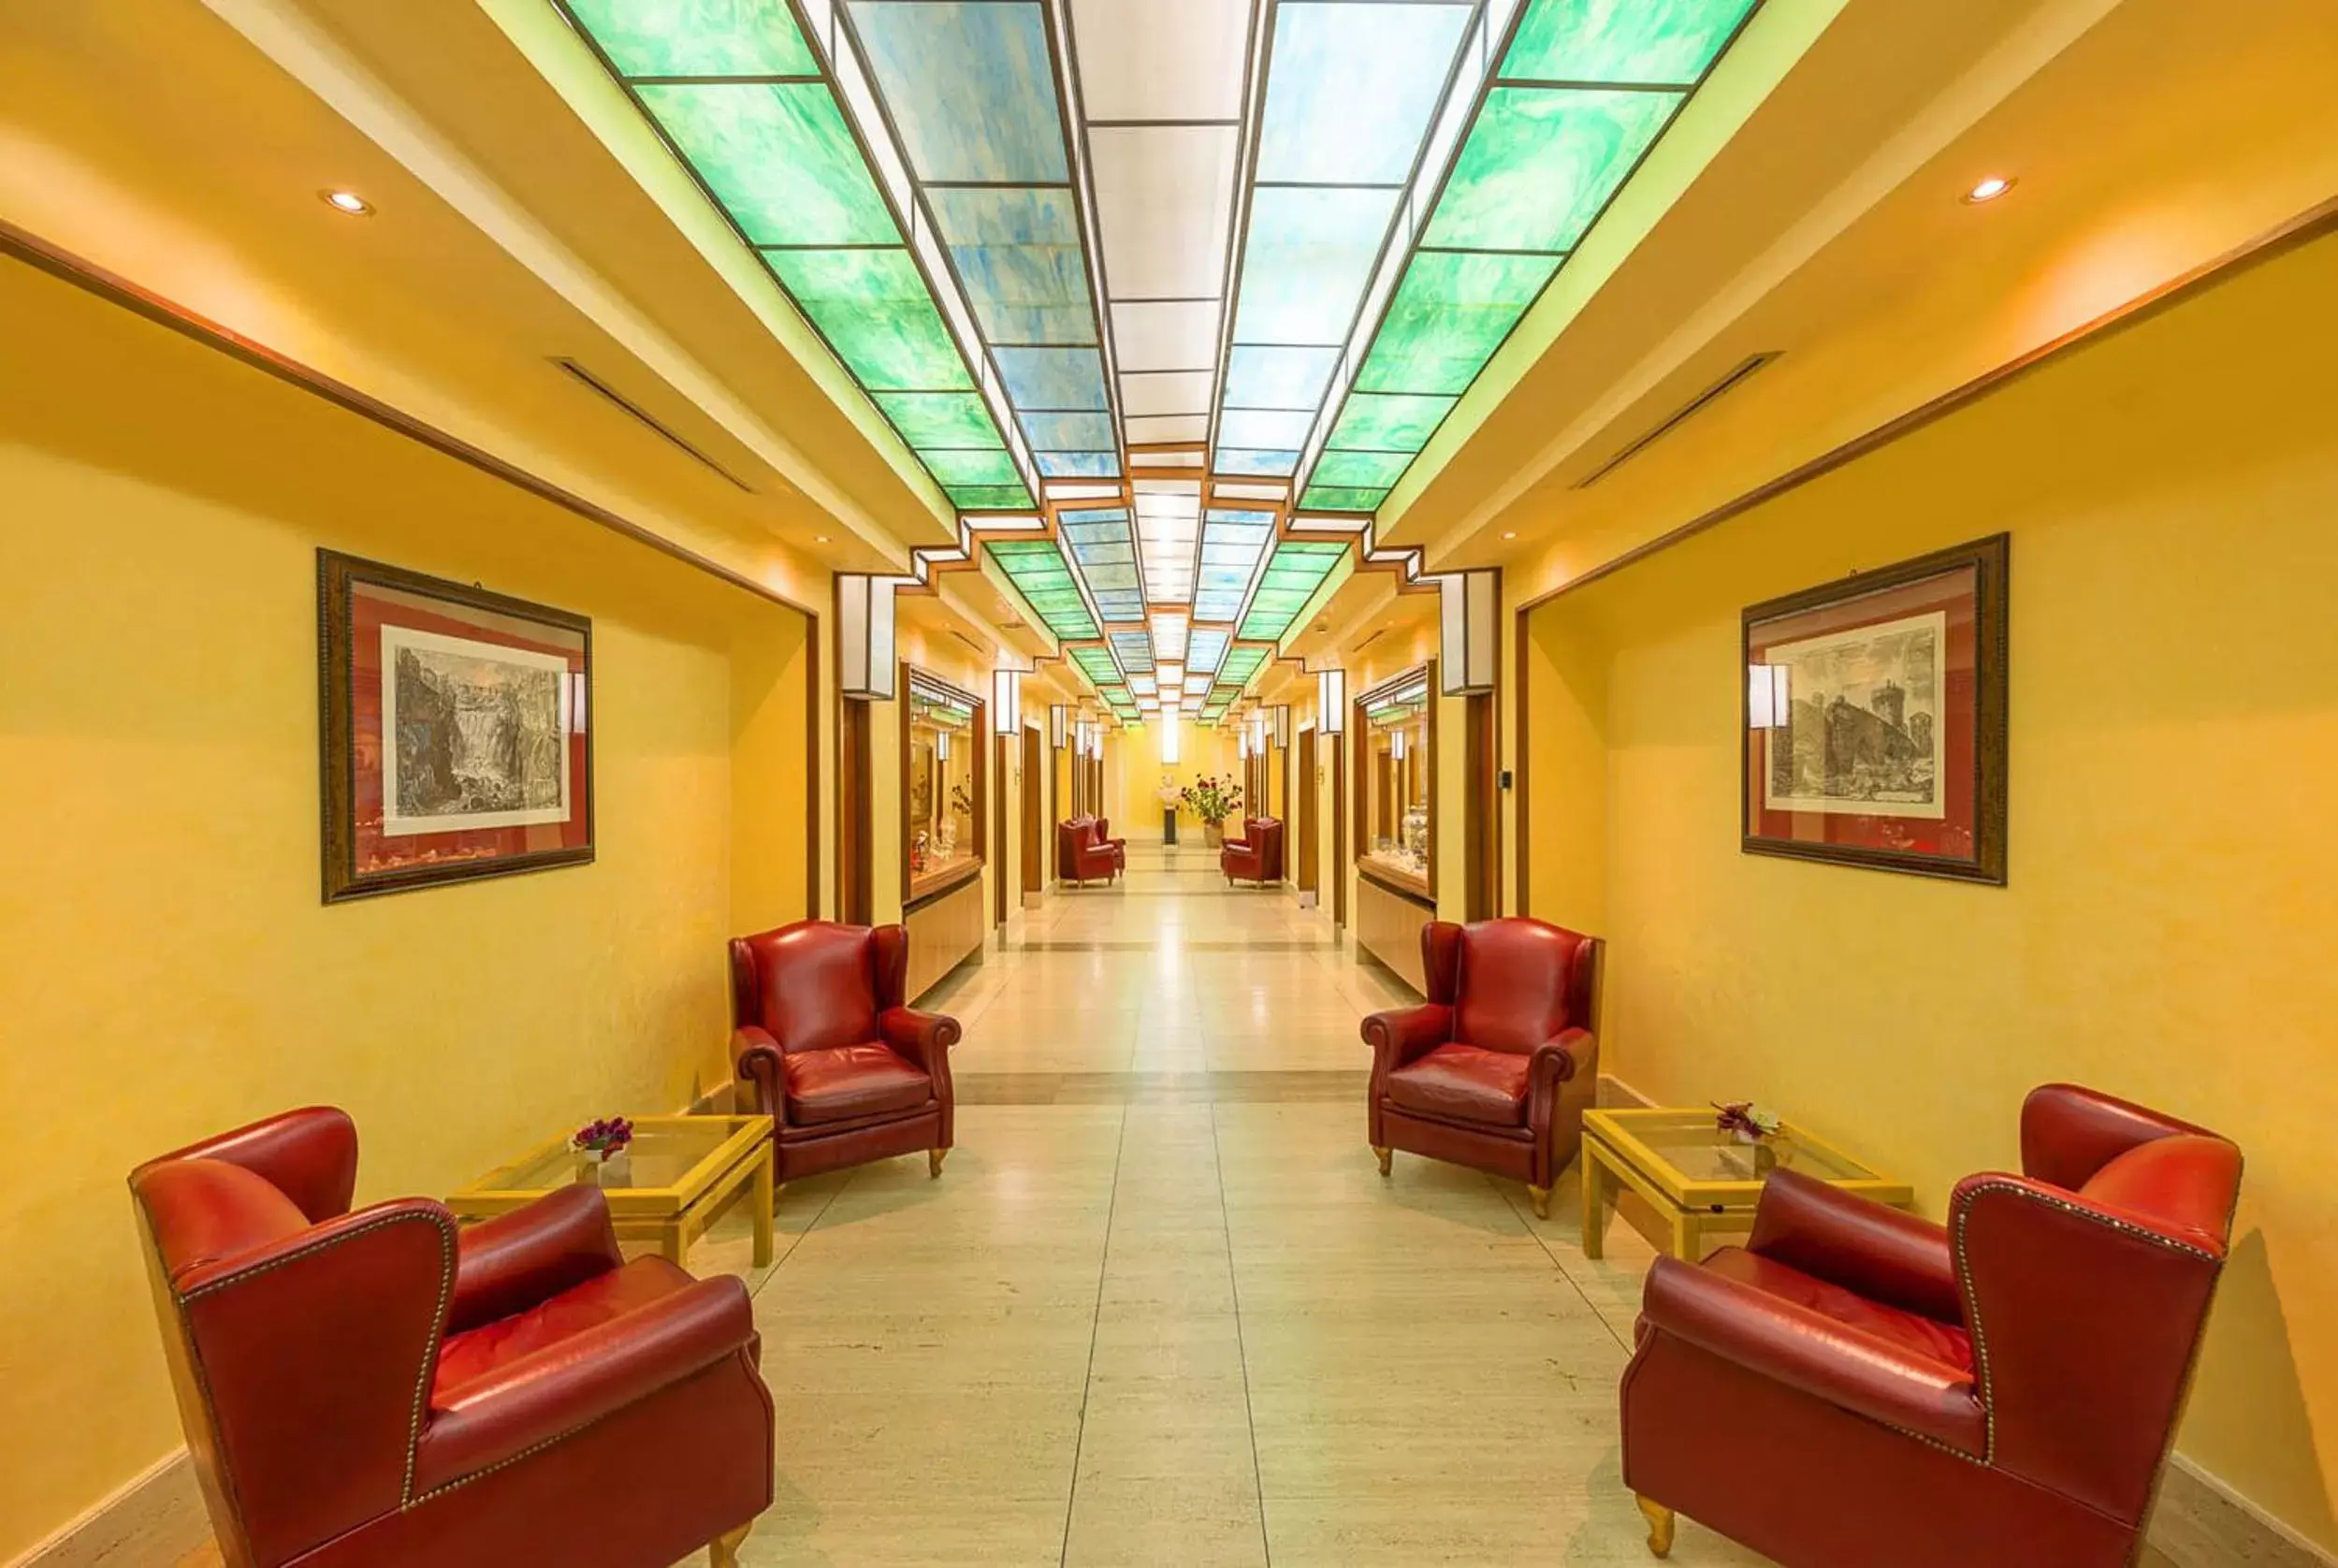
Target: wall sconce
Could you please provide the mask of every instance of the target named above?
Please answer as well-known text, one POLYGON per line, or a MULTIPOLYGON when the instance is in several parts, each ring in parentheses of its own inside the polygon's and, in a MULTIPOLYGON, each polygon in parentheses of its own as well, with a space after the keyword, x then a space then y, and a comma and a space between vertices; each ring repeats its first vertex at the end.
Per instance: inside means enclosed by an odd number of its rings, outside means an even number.
POLYGON ((1390 756, 1392 761, 1402 761, 1406 754, 1406 732, 1401 728, 1391 732, 1390 756))
POLYGON ((1051 704, 1049 711, 1050 744, 1053 749, 1061 750, 1066 747, 1068 728, 1067 708, 1062 704, 1051 704))
POLYGON ((1165 765, 1175 765, 1181 762, 1182 743, 1182 722, 1175 709, 1164 709, 1156 721, 1160 727, 1160 757, 1165 765))
POLYGON ((1250 732, 1247 726, 1238 726, 1238 759, 1245 762, 1251 757, 1250 732))
POLYGON ((1084 755, 1090 752, 1093 726, 1085 720, 1081 720, 1074 726, 1074 749, 1076 753, 1084 755))
POLYGON ((1291 745, 1291 710, 1288 704, 1278 704, 1271 709, 1274 743, 1277 748, 1287 750, 1291 745))
POLYGON ((1022 673, 1011 670, 999 670, 994 675, 993 729, 995 733, 1013 734, 1021 730, 1020 690, 1022 673))
POLYGON ((935 740, 935 757, 937 762, 946 762, 949 757, 950 732, 937 730, 935 740))
POLYGON ((1318 677, 1316 725, 1319 733, 1326 735, 1339 735, 1343 733, 1347 704, 1344 670, 1333 669, 1320 672, 1318 677))
POLYGON ((1785 665, 1756 664, 1749 667, 1748 711, 1749 728, 1756 730, 1781 729, 1791 727, 1790 667, 1785 665))

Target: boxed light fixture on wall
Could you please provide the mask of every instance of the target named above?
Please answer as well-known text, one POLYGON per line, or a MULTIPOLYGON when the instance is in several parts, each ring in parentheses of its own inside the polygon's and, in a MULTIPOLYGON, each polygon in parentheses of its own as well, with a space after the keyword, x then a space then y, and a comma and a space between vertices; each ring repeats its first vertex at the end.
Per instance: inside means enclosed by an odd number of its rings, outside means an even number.
POLYGON ((1347 703, 1344 670, 1333 669, 1320 672, 1317 677, 1318 684, 1316 722, 1319 733, 1328 735, 1343 734, 1347 703))
POLYGON ((890 701, 894 697, 896 674, 894 607, 895 580, 860 573, 839 573, 836 578, 840 653, 839 688, 844 698, 865 701, 890 701))
POLYGON ((1498 613, 1500 574, 1497 569, 1479 569, 1443 575, 1439 579, 1441 604, 1441 653, 1439 667, 1442 693, 1450 696, 1488 693, 1495 690, 1499 658, 1498 613))
POLYGON ((1288 704, 1277 704, 1271 710, 1274 745, 1279 748, 1287 750, 1291 744, 1291 710, 1288 704))
POLYGON ((1069 723, 1067 705, 1052 704, 1049 710, 1050 719, 1049 728, 1051 747, 1058 751, 1064 748, 1067 740, 1069 723))
POLYGON ((994 675, 993 726, 995 733, 1008 734, 1019 732, 1022 726, 1020 697, 1022 672, 1011 670, 998 670, 994 675))

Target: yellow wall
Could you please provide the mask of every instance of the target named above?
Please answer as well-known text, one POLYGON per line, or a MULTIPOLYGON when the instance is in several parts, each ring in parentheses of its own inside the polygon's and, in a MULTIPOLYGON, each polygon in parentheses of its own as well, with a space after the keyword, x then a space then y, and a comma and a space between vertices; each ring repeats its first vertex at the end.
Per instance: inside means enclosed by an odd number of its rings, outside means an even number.
POLYGON ((1757 1096, 1910 1179, 1935 1212, 1960 1174, 2017 1162, 2015 1111, 2030 1085, 2070 1078, 2200 1121, 2237 1139, 2248 1159, 2236 1241, 2179 1449, 2200 1466, 2323 1546, 2338 1546, 2331 1500, 2338 1476, 2338 1081, 2331 1019, 2338 1018, 2338 838, 2330 831, 2338 758, 2338 445, 2330 413, 2338 403, 2338 241, 2325 240, 2238 277, 1820 481, 1537 612, 1534 911, 1592 924, 1612 939, 1604 1048, 1609 1071, 1664 1104, 1757 1096), (1743 855, 1737 848, 1741 605, 2001 529, 2011 531, 2011 886, 1994 889, 1743 855), (1546 822, 1597 817, 1605 775, 1605 866, 1570 864, 1590 841, 1545 836, 1546 822))
POLYGON ((191 1140, 306 1101, 348 1107, 365 1140, 358 1198, 446 1191, 533 1140, 602 1111, 672 1109, 726 1080, 723 943, 740 908, 791 912, 805 837, 801 775, 734 801, 733 725, 801 724, 751 686, 784 674, 804 621, 27 269, 6 267, 0 285, 0 1102, 10 1108, 10 1199, 1 1207, 0 1424, 16 1435, 0 1468, 0 1561, 9 1560, 164 1457, 181 1442, 123 1183, 134 1163, 191 1140), (314 551, 323 544, 589 614, 594 623, 598 860, 594 864, 325 907, 319 901, 314 551), (739 871, 734 843, 763 863, 739 871))
MULTIPOLYGON (((1159 843, 1162 832, 1163 806, 1158 794, 1165 779, 1182 790, 1206 775, 1240 782, 1243 775, 1234 732, 1198 724, 1188 718, 1181 724, 1180 761, 1173 764, 1162 762, 1159 728, 1154 722, 1111 732, 1106 742, 1111 835, 1135 842, 1159 843)), ((1202 824, 1190 806, 1179 809, 1180 847, 1194 847, 1201 843, 1202 824)))

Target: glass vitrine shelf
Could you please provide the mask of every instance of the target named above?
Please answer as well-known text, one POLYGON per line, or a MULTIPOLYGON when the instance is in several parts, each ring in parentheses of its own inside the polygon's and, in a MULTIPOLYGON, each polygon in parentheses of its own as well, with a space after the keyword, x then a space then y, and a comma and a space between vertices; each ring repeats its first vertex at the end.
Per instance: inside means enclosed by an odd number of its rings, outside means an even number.
POLYGON ((1429 675, 1425 667, 1377 687, 1358 699, 1360 748, 1363 756, 1358 864, 1379 880, 1424 895, 1431 893, 1435 741, 1429 675))
POLYGON ((904 861, 907 896, 913 900, 954 884, 978 871, 983 861, 980 762, 983 705, 980 699, 913 668, 908 672, 904 748, 904 861))

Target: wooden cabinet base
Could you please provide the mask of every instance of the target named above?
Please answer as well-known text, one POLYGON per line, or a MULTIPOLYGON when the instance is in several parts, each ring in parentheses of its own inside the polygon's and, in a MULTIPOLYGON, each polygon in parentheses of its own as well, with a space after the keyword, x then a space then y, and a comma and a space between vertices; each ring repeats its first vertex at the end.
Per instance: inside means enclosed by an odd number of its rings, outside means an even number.
POLYGON ((1357 878, 1356 930, 1358 945, 1424 995, 1427 983, 1420 952, 1420 932, 1435 916, 1433 908, 1416 899, 1386 888, 1366 875, 1357 878))
POLYGON ((981 949, 986 933, 983 884, 979 876, 910 909, 903 919, 910 941, 906 993, 911 1004, 965 959, 981 949))

